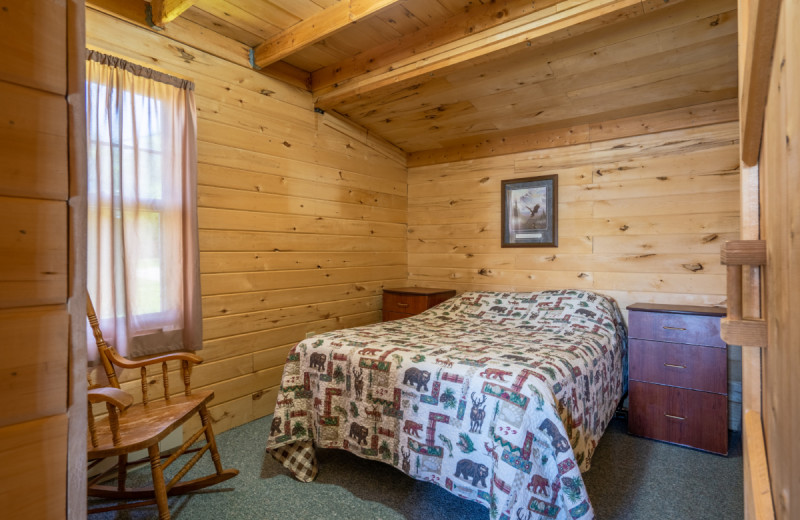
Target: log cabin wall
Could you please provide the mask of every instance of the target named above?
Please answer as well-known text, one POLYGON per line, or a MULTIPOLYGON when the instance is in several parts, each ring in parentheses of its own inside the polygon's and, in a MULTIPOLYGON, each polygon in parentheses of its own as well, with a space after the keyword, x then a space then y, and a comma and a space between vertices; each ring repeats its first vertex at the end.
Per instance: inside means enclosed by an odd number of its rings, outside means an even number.
POLYGON ((0 388, 0 509, 4 518, 78 518, 85 516, 86 480, 68 478, 85 467, 86 448, 85 343, 83 336, 85 317, 85 230, 85 203, 83 174, 85 153, 83 101, 82 63, 76 63, 77 50, 83 48, 83 3, 79 1, 39 0, 5 3, 0 11, 0 206, 0 388))
MULTIPOLYGON (((198 121, 199 179, 198 193, 204 348, 199 353, 206 361, 193 371, 193 386, 210 388, 216 392, 210 411, 219 432, 272 413, 286 352, 307 334, 381 321, 381 287, 404 285, 406 278, 407 173, 404 153, 358 128, 314 111, 310 93, 250 70, 246 57, 247 48, 217 35, 205 41, 201 32, 191 33, 226 60, 167 37, 181 29, 179 23, 159 34, 87 8, 87 45, 194 81, 198 121)), ((138 385, 133 381, 123 384, 124 389, 139 397, 138 385)))
MULTIPOLYGON (((682 124, 683 129, 499 156, 409 168, 409 220, 408 239, 409 283, 424 286, 447 287, 459 290, 536 290, 574 288, 593 290, 614 297, 622 309, 633 302, 651 302, 708 305, 725 303, 726 277, 718 257, 722 242, 739 237, 739 204, 738 121, 708 124, 687 114, 682 124), (500 186, 502 180, 558 174, 558 248, 501 248, 500 186)), ((730 427, 739 430, 741 422, 741 349, 730 348, 731 409, 730 427)), ((645 118, 642 128, 659 126, 645 118)))

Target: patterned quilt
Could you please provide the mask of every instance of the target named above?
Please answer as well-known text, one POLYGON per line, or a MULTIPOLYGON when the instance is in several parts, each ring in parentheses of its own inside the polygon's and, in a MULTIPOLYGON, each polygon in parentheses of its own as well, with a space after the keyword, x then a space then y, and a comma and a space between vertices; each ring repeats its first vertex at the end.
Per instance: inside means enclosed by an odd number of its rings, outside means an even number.
POLYGON ((384 461, 416 479, 430 481, 463 498, 485 504, 492 519, 587 518, 595 517, 580 473, 587 470, 593 453, 623 393, 627 365, 626 332, 617 304, 601 295, 575 290, 528 293, 470 292, 456 297, 414 317, 322 334, 302 341, 289 352, 266 449, 302 480, 312 481, 317 472, 313 446, 344 449, 364 458, 384 461))

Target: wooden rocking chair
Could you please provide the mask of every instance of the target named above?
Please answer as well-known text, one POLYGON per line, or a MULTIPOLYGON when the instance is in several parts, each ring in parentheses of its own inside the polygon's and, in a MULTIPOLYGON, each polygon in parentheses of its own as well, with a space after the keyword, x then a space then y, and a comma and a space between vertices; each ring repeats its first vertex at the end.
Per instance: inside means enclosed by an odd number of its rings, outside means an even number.
POLYGON ((92 303, 87 293, 87 314, 98 346, 99 356, 110 386, 91 385, 88 391, 89 407, 89 433, 88 456, 90 469, 107 457, 118 457, 118 463, 110 469, 90 479, 88 486, 88 496, 116 499, 131 499, 140 501, 90 509, 89 514, 157 504, 160 520, 170 519, 167 496, 187 493, 228 480, 239 473, 236 469, 223 470, 206 405, 213 397, 212 391, 191 392, 190 377, 192 365, 202 363, 202 358, 187 352, 172 353, 138 361, 131 361, 120 356, 104 341, 92 303), (171 455, 162 455, 158 443, 198 412, 203 426, 171 455), (133 404, 133 396, 120 389, 114 365, 123 369, 141 369, 142 403, 133 404), (134 489, 126 487, 127 466, 149 460, 154 486, 134 489), (160 363, 162 367, 164 390, 164 399, 149 400, 146 366, 160 363), (210 451, 216 473, 184 482, 179 482, 206 451, 210 451), (183 395, 169 395, 168 361, 180 361, 185 390, 183 395), (164 470, 183 453, 196 453, 171 480, 165 483, 164 470), (95 421, 91 403, 105 403, 109 414, 95 421), (127 455, 147 448, 148 458, 130 462, 127 455), (117 470, 117 486, 110 486, 98 484, 117 470), (201 448, 189 449, 203 434, 206 442, 201 448))

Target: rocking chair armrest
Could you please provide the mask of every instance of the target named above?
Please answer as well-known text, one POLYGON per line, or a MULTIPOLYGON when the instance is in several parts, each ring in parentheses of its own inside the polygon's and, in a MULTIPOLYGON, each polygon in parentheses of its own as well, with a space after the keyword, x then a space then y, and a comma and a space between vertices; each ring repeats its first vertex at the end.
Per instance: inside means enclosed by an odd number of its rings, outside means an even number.
POLYGON ((132 396, 123 390, 111 387, 104 387, 87 390, 89 403, 98 403, 103 402, 112 404, 120 410, 125 410, 131 406, 134 400, 132 396))
POLYGON ((195 364, 201 364, 204 360, 193 353, 187 352, 175 352, 137 360, 130 360, 118 355, 113 355, 112 360, 113 364, 121 368, 126 369, 139 368, 151 365, 172 361, 186 361, 195 364))

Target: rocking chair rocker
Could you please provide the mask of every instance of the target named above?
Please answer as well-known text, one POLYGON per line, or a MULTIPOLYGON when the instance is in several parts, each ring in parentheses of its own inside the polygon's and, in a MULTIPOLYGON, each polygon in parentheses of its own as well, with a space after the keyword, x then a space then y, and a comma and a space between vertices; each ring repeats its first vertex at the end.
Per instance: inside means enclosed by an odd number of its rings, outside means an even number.
POLYGON ((192 365, 202 363, 202 358, 187 352, 177 352, 137 361, 132 361, 120 356, 104 341, 92 303, 87 293, 87 314, 97 343, 100 359, 110 386, 91 385, 88 391, 89 409, 89 433, 88 456, 90 469, 107 457, 118 457, 118 463, 110 469, 91 479, 88 484, 88 496, 114 499, 131 499, 140 501, 90 509, 89 514, 157 504, 160 520, 170 519, 167 496, 185 494, 228 480, 239 473, 236 469, 223 470, 206 405, 214 397, 211 391, 191 392, 190 377, 192 365), (127 466, 148 460, 128 461, 129 454, 147 448, 153 483, 153 487, 126 488, 127 466), (197 412, 203 426, 172 454, 161 454, 159 444, 168 434, 188 421, 197 412), (123 369, 140 368, 143 403, 133 404, 133 396, 120 389, 114 365, 123 369), (147 365, 162 364, 164 398, 155 400, 148 399, 147 365), (180 481, 206 451, 210 451, 216 473, 184 482, 180 481), (183 395, 169 395, 168 361, 180 361, 185 390, 183 395), (171 480, 165 483, 164 470, 183 453, 196 453, 171 480), (108 414, 101 419, 95 420, 91 404, 105 402, 108 414), (117 474, 117 486, 111 486, 98 484, 116 470, 117 474), (189 449, 201 436, 205 436, 206 444, 199 448, 189 449))

